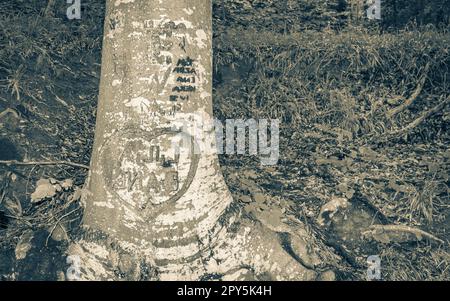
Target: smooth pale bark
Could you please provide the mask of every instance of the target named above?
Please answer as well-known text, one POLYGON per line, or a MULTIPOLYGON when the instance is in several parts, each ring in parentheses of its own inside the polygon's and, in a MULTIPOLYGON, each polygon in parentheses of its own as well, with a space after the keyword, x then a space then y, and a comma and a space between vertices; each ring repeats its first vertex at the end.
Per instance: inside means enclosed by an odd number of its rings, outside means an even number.
POLYGON ((70 248, 70 254, 80 256, 81 279, 192 280, 216 278, 225 279, 315 279, 316 272, 305 267, 283 250, 276 233, 259 222, 242 218, 241 209, 234 203, 221 174, 217 156, 214 151, 215 135, 210 126, 212 118, 212 47, 211 2, 207 0, 107 0, 100 91, 94 149, 92 156, 91 169, 85 198, 84 237, 70 248), (180 125, 189 121, 201 122, 206 125, 196 134, 180 125), (176 143, 181 138, 182 143, 176 143))

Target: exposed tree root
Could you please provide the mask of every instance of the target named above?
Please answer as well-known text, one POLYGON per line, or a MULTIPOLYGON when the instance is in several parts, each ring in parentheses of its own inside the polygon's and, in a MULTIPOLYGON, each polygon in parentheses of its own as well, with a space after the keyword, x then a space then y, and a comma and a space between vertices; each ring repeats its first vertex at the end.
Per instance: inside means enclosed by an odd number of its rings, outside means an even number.
MULTIPOLYGON (((154 257, 155 248, 150 246, 146 249, 136 249, 125 243, 109 238, 106 234, 87 230, 80 241, 70 247, 69 254, 79 256, 80 260, 80 280, 206 280, 211 279, 234 280, 312 280, 321 279, 321 272, 315 269, 320 261, 315 253, 308 248, 307 238, 300 232, 294 235, 290 234, 288 240, 279 239, 280 235, 256 221, 241 217, 239 222, 233 222, 234 226, 217 226, 218 230, 213 230, 216 234, 202 240, 202 247, 196 255, 173 261, 157 261, 154 257), (289 247, 281 245, 288 241, 289 247)), ((326 273, 333 273, 327 269, 326 273)))
POLYGON ((428 62, 425 67, 424 73, 419 81, 418 85, 413 93, 409 98, 405 100, 403 104, 395 108, 390 110, 387 114, 389 118, 391 118, 400 113, 406 109, 414 103, 414 102, 421 93, 424 85, 427 78, 430 66, 430 63, 428 62))
POLYGON ((68 161, 33 161, 23 162, 15 160, 0 160, 0 164, 7 165, 18 165, 22 166, 49 165, 65 165, 78 168, 89 169, 89 166, 83 164, 75 163, 68 161))
POLYGON ((403 225, 372 225, 367 231, 362 234, 370 238, 383 243, 397 242, 401 243, 403 242, 418 241, 425 240, 431 243, 441 245, 445 243, 444 241, 440 239, 429 233, 417 228, 403 225))
POLYGON ((447 97, 447 98, 431 109, 423 113, 420 117, 416 118, 413 122, 410 123, 405 127, 395 131, 390 132, 384 135, 383 134, 383 139, 389 140, 406 134, 412 131, 413 130, 422 123, 426 119, 442 110, 446 104, 450 101, 450 97, 447 97))
POLYGON ((9 113, 13 115, 15 118, 20 119, 20 117, 18 113, 14 110, 10 108, 9 108, 5 110, 0 113, 0 120, 9 113))

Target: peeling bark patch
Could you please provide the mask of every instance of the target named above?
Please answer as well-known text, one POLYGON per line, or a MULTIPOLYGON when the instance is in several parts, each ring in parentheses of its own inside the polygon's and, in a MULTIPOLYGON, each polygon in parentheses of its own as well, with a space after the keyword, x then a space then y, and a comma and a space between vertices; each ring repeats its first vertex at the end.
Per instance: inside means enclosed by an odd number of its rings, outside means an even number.
POLYGON ((190 8, 184 8, 183 10, 186 14, 191 15, 194 13, 194 10, 190 8))
POLYGON ((177 41, 182 42, 185 35, 184 31, 188 28, 193 26, 192 24, 186 21, 179 21, 175 22, 168 19, 162 15, 160 20, 146 20, 141 24, 137 22, 133 22, 133 27, 138 28, 142 27, 146 32, 149 35, 148 56, 151 65, 170 65, 172 62, 172 51, 173 47, 177 41))
POLYGON ((202 49, 206 47, 208 45, 205 43, 208 39, 208 37, 205 31, 203 30, 197 30, 196 33, 196 38, 195 38, 198 48, 202 49))
POLYGON ((119 11, 116 11, 110 15, 106 22, 108 22, 108 28, 109 32, 106 36, 110 38, 112 38, 117 34, 123 32, 124 28, 124 22, 125 18, 123 13, 119 11))
POLYGON ((115 5, 116 7, 122 4, 132 3, 135 1, 133 0, 116 0, 115 3, 115 5))

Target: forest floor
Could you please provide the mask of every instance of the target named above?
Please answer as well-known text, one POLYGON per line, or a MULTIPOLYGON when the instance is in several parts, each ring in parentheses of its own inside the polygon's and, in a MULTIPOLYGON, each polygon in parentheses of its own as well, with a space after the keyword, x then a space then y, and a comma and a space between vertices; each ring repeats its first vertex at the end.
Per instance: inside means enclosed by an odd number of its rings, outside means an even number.
MULTIPOLYGON (((236 118, 276 118, 281 121, 280 159, 277 165, 262 167, 257 157, 224 155, 219 158, 226 181, 235 198, 243 203, 255 202, 259 191, 264 193, 267 205, 276 204, 286 216, 291 216, 305 224, 321 246, 334 254, 326 264, 343 280, 365 280, 368 267, 367 258, 374 255, 381 259, 381 280, 450 280, 449 118, 450 33, 427 29, 378 34, 357 27, 337 33, 331 30, 281 33, 226 26, 215 20, 214 53, 214 113, 219 119, 236 118), (374 225, 383 226, 380 234, 374 225)), ((0 161, 18 160, 28 165, 0 164, 0 279, 62 279, 56 267, 67 263, 63 255, 81 214, 77 204, 87 173, 92 146, 100 74, 103 6, 99 1, 93 1, 80 20, 66 20, 62 6, 55 8, 56 13, 43 13, 45 7, 20 1, 1 3, 0 36, 0 161), (33 202, 31 194, 35 191, 37 180, 43 180, 56 190, 46 192, 50 197, 42 202, 33 202), (32 161, 56 162, 61 161, 77 163, 81 166, 31 164, 32 161), (30 248, 38 248, 38 252, 30 252, 30 248)))

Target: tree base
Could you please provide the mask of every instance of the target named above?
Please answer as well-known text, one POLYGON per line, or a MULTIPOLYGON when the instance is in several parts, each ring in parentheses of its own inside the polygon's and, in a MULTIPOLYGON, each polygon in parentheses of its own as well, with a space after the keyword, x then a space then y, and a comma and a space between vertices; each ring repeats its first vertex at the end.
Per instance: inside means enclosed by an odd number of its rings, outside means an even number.
POLYGON ((158 252, 157 248, 143 250, 135 247, 123 241, 118 241, 101 232, 85 229, 82 239, 70 247, 69 252, 71 256, 79 256, 79 270, 72 273, 68 278, 75 280, 129 280, 135 281, 150 280, 179 280, 186 281, 209 280, 274 280, 278 281, 291 280, 323 280, 324 271, 327 279, 334 279, 334 273, 319 268, 321 262, 316 253, 308 248, 308 239, 303 233, 278 233, 258 222, 242 216, 230 225, 218 225, 214 236, 199 240, 200 250, 195 255, 172 261, 155 259, 152 254, 158 252))

